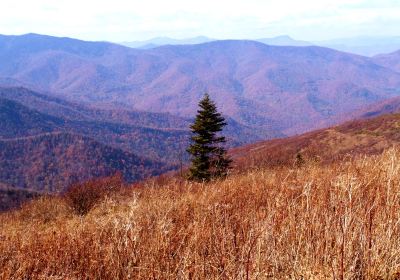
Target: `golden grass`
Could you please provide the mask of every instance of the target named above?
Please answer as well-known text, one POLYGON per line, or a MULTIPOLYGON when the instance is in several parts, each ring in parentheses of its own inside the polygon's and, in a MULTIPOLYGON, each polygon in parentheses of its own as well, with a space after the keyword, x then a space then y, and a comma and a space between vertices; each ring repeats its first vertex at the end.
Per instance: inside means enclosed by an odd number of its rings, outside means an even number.
POLYGON ((75 215, 62 198, 44 198, 26 205, 20 210, 0 216, 0 278, 5 279, 400 279, 400 150, 390 150, 379 156, 362 157, 351 161, 326 165, 310 164, 298 169, 279 168, 248 171, 244 174, 234 175, 223 181, 203 185, 184 182, 170 182, 161 187, 148 183, 146 187, 134 189, 127 194, 107 198, 97 205, 85 216, 75 215))

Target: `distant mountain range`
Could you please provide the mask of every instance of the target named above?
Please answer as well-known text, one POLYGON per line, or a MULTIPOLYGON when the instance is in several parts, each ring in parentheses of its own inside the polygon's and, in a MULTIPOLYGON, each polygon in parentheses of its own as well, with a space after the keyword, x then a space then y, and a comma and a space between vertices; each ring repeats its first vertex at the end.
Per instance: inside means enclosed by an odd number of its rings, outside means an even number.
POLYGON ((376 55, 394 52, 400 49, 400 36, 385 37, 383 36, 370 37, 366 36, 359 37, 338 39, 323 41, 314 41, 313 44, 320 46, 329 47, 341 51, 362 55, 371 57, 376 55))
POLYGON ((278 135, 289 135, 332 124, 330 120, 345 115, 362 107, 400 94, 400 73, 381 65, 373 59, 319 47, 293 47, 271 46, 252 41, 217 41, 194 45, 165 46, 147 50, 138 50, 103 42, 86 42, 65 38, 57 38, 31 34, 23 36, 4 36, 0 38, 0 59, 2 63, 0 78, 17 81, 51 95, 68 100, 108 108, 168 113, 189 119, 194 116, 199 98, 207 91, 214 98, 224 114, 243 126, 257 129, 260 138, 268 138, 278 135))
MULTIPOLYGON (((191 38, 185 39, 176 39, 165 37, 159 37, 148 40, 142 41, 123 42, 119 44, 129 47, 141 49, 147 49, 154 48, 167 45, 189 45, 205 43, 214 41, 218 41, 218 40, 210 38, 203 36, 191 38)), ((314 44, 304 41, 296 40, 287 35, 269 38, 255 39, 254 41, 260 42, 265 44, 279 46, 310 46, 314 44)))
MULTIPOLYGON (((303 41, 294 39, 286 35, 269 38, 254 39, 254 40, 268 45, 279 46, 317 46, 326 47, 345 52, 371 57, 376 55, 394 52, 400 49, 400 36, 385 37, 381 36, 371 37, 373 36, 363 36, 320 41, 303 41)), ((165 37, 154 38, 149 40, 143 41, 124 42, 120 44, 133 48, 148 49, 168 45, 187 45, 204 43, 218 40, 202 36, 193 38, 179 40, 165 37)))
POLYGON ((299 46, 297 47, 306 46, 311 46, 314 44, 313 43, 294 39, 289 36, 283 35, 285 36, 279 36, 271 38, 256 39, 255 41, 269 45, 278 46, 299 46))
POLYGON ((131 48, 148 49, 166 45, 184 45, 199 44, 208 42, 212 41, 216 41, 215 40, 204 36, 199 36, 197 37, 185 39, 176 39, 165 37, 157 37, 152 39, 141 41, 121 42, 120 44, 131 48))
POLYGON ((208 91, 229 122, 226 132, 230 147, 262 140, 293 135, 339 123, 350 119, 396 111, 400 90, 399 52, 369 58, 316 46, 308 46, 308 42, 294 41, 289 37, 265 39, 264 43, 239 40, 212 41, 198 44, 171 45, 148 49, 135 49, 106 42, 92 42, 32 34, 20 36, 0 36, 0 181, 11 187, 31 188, 38 190, 61 190, 70 183, 119 171, 129 180, 137 180, 175 168, 188 159, 185 150, 189 135, 188 127, 196 112, 198 100, 208 91))

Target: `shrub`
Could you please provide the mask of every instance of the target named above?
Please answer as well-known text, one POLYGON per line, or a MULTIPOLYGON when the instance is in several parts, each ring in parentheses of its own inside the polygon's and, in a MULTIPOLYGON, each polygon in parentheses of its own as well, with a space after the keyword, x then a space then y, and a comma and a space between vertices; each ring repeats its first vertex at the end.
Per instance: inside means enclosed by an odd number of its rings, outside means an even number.
POLYGON ((121 174, 116 174, 115 176, 97 179, 93 179, 82 183, 78 183, 70 186, 65 193, 64 196, 68 205, 73 209, 76 214, 80 215, 84 215, 88 213, 96 204, 102 200, 107 196, 111 195, 120 191, 123 185, 123 180, 121 174))
POLYGON ((296 155, 295 162, 295 166, 298 167, 302 167, 305 163, 305 161, 302 154, 299 151, 296 155))

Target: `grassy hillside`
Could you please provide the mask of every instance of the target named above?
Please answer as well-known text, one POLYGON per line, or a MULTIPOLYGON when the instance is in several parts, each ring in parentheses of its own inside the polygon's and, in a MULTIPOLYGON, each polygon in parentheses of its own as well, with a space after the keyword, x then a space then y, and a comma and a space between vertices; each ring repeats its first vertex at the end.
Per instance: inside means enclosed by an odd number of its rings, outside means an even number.
POLYGON ((44 197, 31 201, 16 211, 0 214, 0 279, 7 279, 257 279, 399 279, 400 275, 400 160, 399 134, 400 115, 387 115, 372 119, 350 122, 343 125, 290 138, 268 141, 236 149, 231 152, 237 167, 227 179, 204 184, 192 183, 173 177, 154 179, 123 188, 114 187, 115 181, 103 179, 87 183, 70 194, 54 197, 44 197), (303 162, 296 165, 295 158, 298 153, 302 154, 303 162))
POLYGON ((124 193, 109 196, 99 203, 85 216, 76 215, 64 198, 43 198, 28 204, 18 211, 0 215, 0 278, 5 279, 398 279, 400 272, 400 196, 400 150, 389 150, 381 155, 364 157, 325 165, 310 163, 300 168, 263 168, 231 176, 227 180, 203 185, 177 181, 165 181, 161 187, 149 182, 143 186, 131 188, 124 193))
POLYGON ((238 169, 245 169, 253 167, 281 165, 295 165, 296 157, 299 153, 305 161, 321 161, 326 162, 360 154, 379 154, 384 150, 400 143, 400 114, 391 114, 368 119, 353 121, 337 126, 326 129, 316 131, 293 137, 261 142, 237 148, 231 150, 230 153, 235 162, 238 169))

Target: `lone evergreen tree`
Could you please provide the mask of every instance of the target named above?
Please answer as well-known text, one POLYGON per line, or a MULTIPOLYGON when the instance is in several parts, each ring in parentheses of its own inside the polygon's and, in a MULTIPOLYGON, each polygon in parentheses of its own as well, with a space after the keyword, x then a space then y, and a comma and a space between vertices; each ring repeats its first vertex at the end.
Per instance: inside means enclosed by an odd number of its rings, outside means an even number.
POLYGON ((210 98, 208 94, 205 94, 204 98, 199 103, 200 108, 197 112, 196 118, 194 122, 190 127, 193 135, 191 138, 192 143, 187 150, 192 155, 192 165, 190 169, 188 178, 191 180, 200 181, 208 181, 211 179, 226 176, 230 165, 231 161, 226 155, 226 151, 223 145, 226 141, 225 137, 216 134, 222 131, 223 127, 227 125, 226 121, 217 110, 215 103, 210 98))

